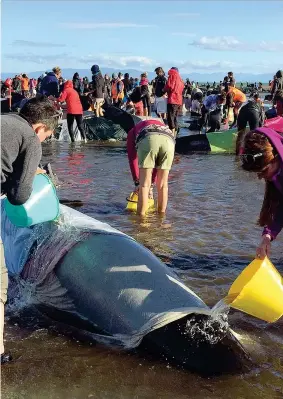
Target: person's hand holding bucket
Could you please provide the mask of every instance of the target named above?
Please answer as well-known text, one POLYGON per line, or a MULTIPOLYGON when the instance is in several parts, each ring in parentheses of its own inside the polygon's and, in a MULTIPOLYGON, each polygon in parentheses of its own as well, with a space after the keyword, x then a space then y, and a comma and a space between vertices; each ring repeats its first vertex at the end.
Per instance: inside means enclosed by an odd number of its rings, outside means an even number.
POLYGON ((256 251, 256 258, 263 260, 266 256, 268 257, 270 256, 271 246, 271 236, 268 234, 266 234, 262 236, 262 238, 261 242, 256 251))
POLYGON ((276 322, 283 314, 283 281, 282 277, 274 266, 266 256, 263 260, 257 259, 250 263, 238 277, 232 285, 226 298, 225 297, 225 302, 234 308, 265 321, 270 322, 276 322))

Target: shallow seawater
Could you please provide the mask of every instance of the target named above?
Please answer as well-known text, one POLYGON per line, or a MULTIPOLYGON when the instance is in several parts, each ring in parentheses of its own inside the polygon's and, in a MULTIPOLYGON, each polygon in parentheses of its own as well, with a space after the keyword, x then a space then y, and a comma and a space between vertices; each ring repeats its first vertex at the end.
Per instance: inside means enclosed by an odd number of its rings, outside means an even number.
MULTIPOLYGON (((125 149, 114 146, 105 148, 92 143, 71 145, 67 143, 52 142, 44 145, 44 161, 50 162, 60 181, 59 195, 61 199, 69 200, 82 212, 108 223, 132 236, 149 248, 180 275, 184 282, 212 307, 227 294, 229 287, 240 272, 252 260, 262 232, 256 225, 264 188, 263 183, 239 169, 234 156, 198 154, 176 157, 170 177, 170 197, 167 215, 164 219, 152 213, 142 223, 135 214, 125 212, 126 197, 132 190, 132 186, 125 149)), ((222 398, 244 399, 261 398, 270 399, 283 398, 283 321, 270 325, 231 309, 228 318, 231 326, 252 357, 255 364, 247 374, 204 378, 186 371, 180 370, 165 362, 155 361, 149 357, 117 351, 98 345, 83 344, 52 331, 19 327, 8 321, 6 332, 6 345, 13 353, 16 361, 2 368, 2 397, 6 399, 17 398, 40 399, 75 399, 94 398, 149 399, 222 398)), ((282 250, 282 237, 272 244, 272 261, 283 273, 282 250)))

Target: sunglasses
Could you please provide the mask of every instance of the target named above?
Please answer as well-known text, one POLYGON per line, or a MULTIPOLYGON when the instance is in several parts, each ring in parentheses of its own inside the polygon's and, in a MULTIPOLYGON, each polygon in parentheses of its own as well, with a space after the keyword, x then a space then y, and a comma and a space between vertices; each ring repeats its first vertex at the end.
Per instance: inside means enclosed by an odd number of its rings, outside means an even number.
POLYGON ((261 153, 251 154, 241 154, 240 156, 240 160, 241 158, 242 162, 251 164, 252 163, 258 162, 264 155, 264 154, 260 152, 261 153))

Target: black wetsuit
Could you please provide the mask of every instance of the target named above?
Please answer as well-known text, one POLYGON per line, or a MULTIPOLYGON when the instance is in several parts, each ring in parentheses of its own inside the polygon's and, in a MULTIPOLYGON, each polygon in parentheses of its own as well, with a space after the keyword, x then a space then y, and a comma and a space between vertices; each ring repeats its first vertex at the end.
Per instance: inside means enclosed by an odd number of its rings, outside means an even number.
POLYGON ((254 130, 258 127, 262 126, 263 122, 263 114, 261 105, 255 101, 248 101, 248 103, 243 106, 241 108, 239 113, 237 122, 238 130, 242 130, 246 128, 247 123, 249 124, 250 130, 254 130))

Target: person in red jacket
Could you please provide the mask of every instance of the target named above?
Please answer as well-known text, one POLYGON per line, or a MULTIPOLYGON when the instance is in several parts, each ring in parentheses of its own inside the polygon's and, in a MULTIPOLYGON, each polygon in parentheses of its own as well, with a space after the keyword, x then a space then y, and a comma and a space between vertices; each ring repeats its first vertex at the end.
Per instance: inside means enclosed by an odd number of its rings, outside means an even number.
POLYGON ((83 141, 87 142, 83 126, 83 120, 82 116, 83 114, 83 110, 79 95, 73 87, 73 81, 69 80, 65 82, 63 91, 60 96, 57 102, 66 102, 67 106, 67 122, 69 134, 72 142, 75 141, 74 137, 73 126, 74 120, 76 120, 77 126, 81 134, 83 141))
POLYGON ((168 80, 166 85, 163 90, 168 94, 167 107, 167 118, 169 127, 172 131, 174 135, 176 134, 177 122, 177 117, 181 107, 183 103, 183 94, 184 84, 181 78, 177 67, 172 67, 168 73, 168 80))

